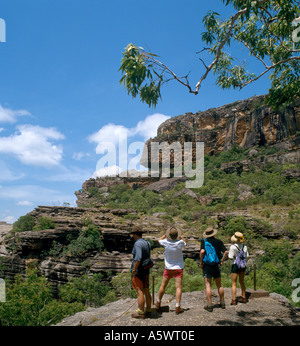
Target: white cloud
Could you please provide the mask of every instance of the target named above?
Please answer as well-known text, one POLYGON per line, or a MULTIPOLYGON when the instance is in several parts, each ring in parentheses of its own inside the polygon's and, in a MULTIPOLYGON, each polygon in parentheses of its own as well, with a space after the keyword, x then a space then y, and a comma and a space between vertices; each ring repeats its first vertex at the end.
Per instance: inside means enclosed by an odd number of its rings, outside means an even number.
POLYGON ((155 114, 147 116, 144 120, 138 122, 137 126, 133 129, 134 134, 143 136, 144 140, 155 137, 157 134, 157 130, 160 124, 170 118, 170 116, 167 116, 159 113, 155 113, 155 114))
POLYGON ((26 201, 21 201, 17 202, 17 205, 24 206, 31 206, 34 204, 32 202, 28 201, 24 200, 26 201))
POLYGON ((95 171, 93 175, 93 178, 109 176, 115 176, 121 173, 122 171, 121 167, 114 165, 113 166, 101 168, 95 171))
POLYGON ((97 132, 89 136, 88 139, 90 141, 98 144, 96 148, 96 154, 100 149, 103 143, 109 142, 117 146, 120 139, 132 137, 137 136, 142 136, 145 141, 151 137, 156 136, 159 125, 171 117, 159 113, 155 113, 155 114, 147 116, 144 120, 139 121, 135 127, 131 128, 124 127, 123 125, 117 125, 110 123, 104 126, 97 132))
POLYGON ((99 131, 89 136, 88 139, 91 142, 97 143, 96 152, 97 153, 101 152, 101 148, 104 144, 105 143, 111 143, 116 146, 118 146, 120 140, 121 142, 125 137, 126 139, 131 135, 130 130, 130 129, 125 127, 121 125, 117 125, 109 123, 101 128, 99 131))
POLYGON ((0 137, 0 153, 4 153, 11 154, 18 158, 21 162, 29 165, 49 167, 50 166, 54 166, 59 164, 62 158, 63 151, 61 147, 56 145, 48 140, 59 140, 64 139, 64 135, 59 132, 54 128, 46 128, 38 126, 28 125, 17 126, 18 132, 8 137, 0 137))
POLYGON ((14 110, 7 108, 5 108, 0 105, 0 122, 13 123, 17 121, 17 117, 20 116, 27 116, 31 115, 31 113, 25 110, 14 110))
POLYGON ((73 159, 77 161, 79 161, 83 159, 85 157, 89 157, 90 155, 90 153, 82 152, 74 152, 72 156, 73 159))
MULTIPOLYGON (((113 175, 114 176, 131 167, 126 167, 127 160, 124 161, 124 149, 126 156, 127 148, 127 139, 131 138, 131 142, 141 137, 145 141, 151 137, 155 137, 157 133, 157 130, 160 124, 171 117, 159 113, 155 113, 146 117, 145 119, 138 122, 136 126, 129 128, 122 125, 118 125, 110 123, 104 126, 98 131, 88 137, 89 141, 97 144, 96 149, 96 154, 104 154, 106 149, 108 150, 108 154, 98 161, 96 169, 93 176, 97 177, 113 175), (122 156, 122 161, 118 163, 121 166, 117 166, 117 160, 115 156, 119 154, 119 161, 120 161, 122 156), (108 164, 108 168, 103 164, 108 164), (118 154, 118 148, 120 149, 118 154), (108 159, 106 161, 102 159, 108 159)), ((138 143, 144 143, 140 142, 135 142, 138 143)))
POLYGON ((17 219, 13 216, 7 216, 3 218, 2 221, 6 222, 8 224, 13 224, 16 220, 17 219))

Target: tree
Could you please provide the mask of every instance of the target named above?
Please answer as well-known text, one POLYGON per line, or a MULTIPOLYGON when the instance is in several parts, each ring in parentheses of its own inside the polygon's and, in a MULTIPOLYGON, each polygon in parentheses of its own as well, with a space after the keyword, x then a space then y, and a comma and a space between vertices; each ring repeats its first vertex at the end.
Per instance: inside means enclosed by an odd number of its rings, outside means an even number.
POLYGON ((294 27, 300 22, 300 0, 221 0, 226 6, 231 5, 235 12, 229 19, 221 19, 220 14, 210 10, 203 18, 203 22, 205 29, 201 36, 205 46, 197 53, 203 66, 203 71, 194 88, 190 85, 189 74, 180 77, 170 68, 160 61, 158 55, 146 51, 141 47, 129 44, 124 51, 120 69, 122 73, 120 83, 124 85, 128 93, 135 97, 139 96, 142 102, 155 107, 161 97, 161 87, 172 80, 175 80, 187 88, 190 93, 197 95, 204 81, 210 73, 214 73, 216 77, 216 84, 223 89, 242 89, 270 72, 271 85, 266 100, 268 104, 276 108, 283 104, 291 103, 300 93, 300 45, 299 28, 294 27), (256 74, 247 70, 245 62, 234 63, 236 59, 226 49, 233 44, 243 45, 249 52, 250 56, 257 60, 262 67, 261 73, 256 74), (203 54, 208 54, 212 56, 211 63, 206 63, 203 58, 203 54))

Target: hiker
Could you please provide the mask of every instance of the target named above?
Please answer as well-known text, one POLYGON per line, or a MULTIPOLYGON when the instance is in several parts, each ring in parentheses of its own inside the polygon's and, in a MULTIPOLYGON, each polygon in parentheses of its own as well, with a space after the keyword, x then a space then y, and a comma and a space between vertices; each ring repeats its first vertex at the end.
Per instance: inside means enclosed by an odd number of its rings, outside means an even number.
POLYGON ((175 227, 170 227, 172 228, 168 228, 165 235, 158 239, 160 244, 165 248, 165 267, 163 275, 163 279, 158 293, 158 297, 156 303, 156 307, 159 311, 161 304, 161 300, 165 292, 165 290, 171 278, 175 278, 176 296, 176 303, 175 312, 177 315, 184 312, 184 309, 181 308, 182 282, 184 263, 182 249, 186 246, 186 242, 181 236, 181 231, 176 229, 175 227))
POLYGON ((148 241, 142 238, 143 231, 139 227, 134 227, 130 233, 134 239, 135 243, 132 251, 133 257, 131 268, 132 278, 132 288, 137 291, 138 301, 138 308, 137 313, 132 314, 132 318, 142 318, 151 317, 151 295, 149 291, 149 276, 150 270, 149 268, 145 269, 141 268, 142 262, 150 258, 150 251, 151 247, 148 241), (146 312, 145 309, 145 302, 146 304, 146 312))
POLYGON ((227 258, 228 252, 225 246, 222 241, 216 238, 217 230, 211 227, 207 228, 203 234, 203 239, 201 240, 200 257, 200 267, 203 271, 203 275, 205 283, 206 291, 206 295, 208 303, 204 307, 207 311, 211 312, 213 311, 211 285, 212 278, 214 278, 218 291, 220 302, 221 308, 225 309, 224 290, 221 283, 221 271, 220 267, 227 258))
POLYGON ((232 260, 231 276, 232 280, 232 298, 231 305, 236 305, 237 303, 236 295, 237 285, 237 278, 238 276, 241 288, 241 297, 238 301, 242 303, 247 303, 246 296, 246 290, 245 286, 244 281, 245 272, 247 263, 246 264, 246 259, 249 255, 248 253, 247 246, 243 244, 244 242, 244 235, 240 232, 236 232, 231 238, 231 243, 235 243, 230 246, 228 258, 232 260))

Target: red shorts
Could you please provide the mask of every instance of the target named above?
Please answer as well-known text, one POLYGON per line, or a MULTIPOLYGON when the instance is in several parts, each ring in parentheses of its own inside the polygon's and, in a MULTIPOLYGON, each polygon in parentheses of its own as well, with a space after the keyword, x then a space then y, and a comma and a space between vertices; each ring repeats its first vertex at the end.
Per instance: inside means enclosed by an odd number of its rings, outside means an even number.
POLYGON ((147 275, 139 276, 136 275, 132 277, 132 288, 135 289, 140 289, 149 288, 149 274, 145 274, 147 275))
POLYGON ((166 278, 179 278, 183 277, 183 269, 174 269, 176 270, 168 269, 164 269, 163 277, 164 276, 166 278))

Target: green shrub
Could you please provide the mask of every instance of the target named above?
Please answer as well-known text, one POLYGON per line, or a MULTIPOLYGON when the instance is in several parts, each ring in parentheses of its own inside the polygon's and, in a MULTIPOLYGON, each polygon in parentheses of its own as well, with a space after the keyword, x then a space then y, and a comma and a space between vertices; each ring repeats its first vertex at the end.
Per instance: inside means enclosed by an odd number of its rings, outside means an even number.
POLYGON ((94 226, 90 226, 86 229, 81 230, 79 236, 75 239, 73 239, 67 247, 63 249, 63 255, 73 255, 71 256, 81 255, 86 252, 92 251, 94 250, 99 252, 103 250, 104 246, 102 239, 102 235, 100 231, 94 226))
POLYGON ((84 305, 96 307, 102 306, 104 304, 105 298, 108 293, 111 289, 108 284, 103 281, 103 274, 95 274, 90 278, 87 274, 77 278, 72 278, 67 284, 59 286, 59 297, 63 302, 72 303, 76 302, 84 305))
POLYGON ((20 216, 19 218, 13 225, 13 229, 11 230, 18 232, 22 232, 29 231, 33 230, 35 223, 35 219, 30 215, 20 216))
POLYGON ((6 303, 0 303, 0 318, 2 326, 46 326, 57 323, 63 318, 76 313, 76 312, 84 310, 84 305, 77 302, 67 304, 56 300, 52 298, 52 293, 50 285, 46 281, 45 277, 39 276, 36 269, 28 269, 26 272, 26 280, 19 275, 16 276, 14 283, 8 283, 6 287, 6 303))
POLYGON ((33 230, 37 231, 42 230, 49 229, 53 229, 55 228, 55 224, 54 223, 50 218, 44 217, 40 217, 39 219, 38 217, 38 222, 36 226, 34 226, 33 230))

